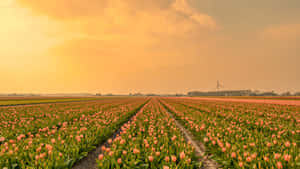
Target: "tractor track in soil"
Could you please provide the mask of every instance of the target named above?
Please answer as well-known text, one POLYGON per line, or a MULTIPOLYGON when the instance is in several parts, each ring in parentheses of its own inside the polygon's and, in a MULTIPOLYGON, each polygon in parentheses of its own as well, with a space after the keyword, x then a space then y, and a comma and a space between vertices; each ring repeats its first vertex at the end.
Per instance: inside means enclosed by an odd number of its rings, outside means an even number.
POLYGON ((221 166, 217 163, 209 158, 209 156, 204 153, 206 152, 204 144, 199 141, 196 141, 198 140, 194 138, 193 134, 182 125, 174 116, 169 110, 169 109, 160 99, 160 104, 161 104, 166 108, 167 112, 174 121, 177 127, 180 130, 184 137, 187 142, 191 143, 191 144, 195 149, 195 153, 199 158, 200 156, 199 162, 203 162, 203 166, 199 169, 214 169, 221 168, 221 166))
MULTIPOLYGON (((97 169, 97 164, 96 160, 98 156, 98 155, 102 153, 101 146, 110 147, 110 145, 107 140, 113 140, 119 135, 122 130, 121 129, 124 125, 130 123, 135 117, 139 112, 143 111, 145 107, 149 104, 150 101, 146 101, 148 102, 143 106, 127 121, 117 130, 116 130, 112 136, 103 143, 99 144, 96 149, 95 149, 88 153, 88 155, 84 158, 75 163, 72 169, 97 169)), ((219 165, 215 162, 211 160, 206 156, 205 155, 205 149, 204 145, 200 142, 196 141, 195 140, 192 134, 182 125, 177 121, 173 115, 173 114, 168 111, 167 112, 174 121, 176 125, 180 130, 182 133, 186 141, 191 143, 191 145, 195 148, 195 152, 197 156, 201 157, 201 159, 199 159, 199 162, 202 162, 204 166, 200 168, 202 169, 215 169, 219 168, 219 165)), ((160 103, 163 105, 165 104, 160 103)))
POLYGON ((198 160, 204 163, 203 164, 204 166, 200 168, 202 169, 215 169, 219 168, 219 165, 215 162, 212 160, 207 157, 209 156, 205 156, 205 147, 201 142, 197 141, 194 140, 196 140, 190 131, 189 131, 182 125, 176 120, 172 113, 168 112, 167 112, 174 121, 177 127, 178 128, 179 128, 184 137, 187 142, 191 143, 191 145, 195 148, 195 152, 197 156, 203 158, 198 160))
POLYGON ((123 126, 131 122, 139 112, 143 111, 145 107, 149 104, 150 100, 148 100, 135 114, 130 117, 128 121, 124 122, 121 127, 112 134, 104 143, 100 143, 95 149, 89 152, 87 156, 77 162, 73 165, 72 169, 97 169, 97 163, 96 159, 98 158, 98 155, 102 153, 101 146, 110 147, 110 145, 108 142, 109 139, 114 140, 120 133, 123 126))

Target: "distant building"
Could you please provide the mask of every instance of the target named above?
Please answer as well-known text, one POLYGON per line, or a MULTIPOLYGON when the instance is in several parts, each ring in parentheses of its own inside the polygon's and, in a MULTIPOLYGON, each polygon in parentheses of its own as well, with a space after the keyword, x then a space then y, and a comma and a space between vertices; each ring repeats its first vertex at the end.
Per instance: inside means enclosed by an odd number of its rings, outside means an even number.
POLYGON ((250 96, 252 92, 251 90, 229 90, 227 91, 214 91, 204 92, 196 91, 188 92, 188 96, 250 96))
POLYGON ((259 96, 280 96, 278 94, 273 91, 271 92, 265 92, 258 95, 259 96))
POLYGON ((282 93, 281 96, 292 96, 291 92, 287 91, 289 92, 282 93))

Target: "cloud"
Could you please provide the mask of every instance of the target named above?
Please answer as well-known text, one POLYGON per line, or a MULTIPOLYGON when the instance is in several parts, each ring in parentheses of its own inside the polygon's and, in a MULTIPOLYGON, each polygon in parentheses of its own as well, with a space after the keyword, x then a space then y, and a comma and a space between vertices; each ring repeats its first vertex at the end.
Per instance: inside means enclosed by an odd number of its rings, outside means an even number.
POLYGON ((188 56, 191 58, 182 58, 182 55, 195 52, 200 45, 206 45, 210 32, 214 32, 217 25, 213 18, 191 7, 186 0, 97 0, 81 1, 83 0, 53 0, 49 1, 31 0, 17 0, 21 6, 31 9, 35 14, 47 16, 64 25, 64 29, 56 34, 57 37, 62 40, 59 46, 51 48, 51 54, 75 60, 75 64, 80 65, 86 57, 89 64, 101 62, 103 68, 109 65, 121 65, 127 61, 133 62, 134 67, 142 66, 140 67, 148 67, 153 65, 153 61, 157 64, 174 62, 174 64, 179 64, 185 60, 190 61, 194 55, 188 56), (152 61, 146 62, 147 58, 152 58, 152 61), (199 45, 196 48, 195 44, 199 45))
POLYGON ((200 13, 189 5, 187 2, 187 0, 175 0, 175 1, 172 5, 173 8, 177 11, 181 12, 186 15, 191 19, 198 23, 199 24, 203 26, 212 28, 216 28, 216 22, 210 16, 206 14, 200 13))
MULTIPOLYGON (((255 87, 264 86, 269 81, 269 87, 285 83, 289 86, 296 85, 299 81, 286 79, 291 77, 296 80, 299 73, 299 55, 299 24, 274 25, 262 30, 265 25, 284 20, 280 13, 263 17, 247 8, 242 3, 230 2, 221 3, 189 0, 47 0, 1 0, 0 5, 4 2, 5 8, 0 11, 0 20, 4 22, 0 30, 2 48, 0 54, 4 57, 0 72, 6 76, 0 89, 10 88, 10 91, 21 89, 34 91, 38 89, 42 90, 41 86, 58 91, 81 91, 87 89, 91 91, 128 91, 132 88, 143 88, 147 91, 157 88, 161 91, 186 91, 202 87, 207 89, 214 85, 216 79, 223 81, 227 86, 236 87, 255 87), (228 11, 223 10, 224 5, 233 7, 228 11), (243 15, 235 15, 243 9, 243 15), (14 86, 16 78, 20 85, 14 86), (29 83, 24 88, 24 81, 29 83), (39 80, 45 77, 50 80, 39 80), (211 12, 212 16, 203 11, 211 12), (261 30, 257 36, 257 29, 261 30), (216 8, 221 8, 216 12, 216 8), (218 23, 214 18, 218 18, 218 23)), ((297 19, 292 17, 287 19, 292 20, 297 19)))
MULTIPOLYGON (((55 58, 56 65, 55 69, 65 76, 69 77, 69 81, 75 82, 78 79, 89 82, 96 86, 102 86, 112 91, 113 87, 121 86, 126 86, 130 79, 140 78, 143 82, 146 78, 142 72, 157 73, 162 67, 172 71, 176 67, 184 65, 190 65, 199 60, 199 54, 206 54, 214 40, 213 32, 217 31, 217 25, 214 19, 208 15, 191 7, 189 3, 185 0, 91 0, 87 1, 79 0, 17 0, 21 6, 30 9, 34 15, 45 16, 62 26, 62 29, 55 34, 50 35, 52 38, 57 37, 60 41, 59 45, 52 46, 47 53, 47 56, 55 58)), ((139 84, 146 84, 144 82, 136 83, 139 84)), ((172 76, 176 77, 174 72, 172 76)))
POLYGON ((173 34, 184 33, 201 28, 215 29, 216 23, 213 18, 194 9, 188 4, 186 0, 155 0, 151 1, 145 0, 91 0, 87 1, 77 0, 53 0, 49 1, 31 0, 17 0, 20 4, 29 8, 36 13, 39 14, 48 16, 57 20, 72 23, 72 27, 76 23, 85 29, 93 29, 93 27, 98 30, 97 33, 102 32, 106 34, 110 33, 115 35, 117 33, 123 34, 128 32, 157 33, 168 33, 173 34))

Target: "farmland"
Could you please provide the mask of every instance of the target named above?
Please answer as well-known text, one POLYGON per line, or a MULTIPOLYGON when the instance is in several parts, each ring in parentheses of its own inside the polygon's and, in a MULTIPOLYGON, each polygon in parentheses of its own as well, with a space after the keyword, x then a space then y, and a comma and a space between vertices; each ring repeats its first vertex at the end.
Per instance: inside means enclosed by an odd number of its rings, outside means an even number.
POLYGON ((222 101, 182 98, 154 97, 123 97, 110 99, 106 98, 95 100, 85 100, 70 102, 56 100, 56 103, 0 107, 0 168, 119 168, 161 168, 165 169, 172 168, 184 169, 209 168, 300 168, 300 162, 300 107, 291 105, 270 104, 222 101))
POLYGON ((217 102, 198 100, 174 99, 162 99, 168 109, 173 112, 178 120, 196 136, 198 140, 204 143, 209 153, 211 154, 213 159, 226 168, 299 168, 300 156, 299 142, 300 138, 300 115, 299 113, 300 107, 268 104, 261 104, 229 102, 217 102))
POLYGON ((35 104, 55 103, 68 102, 73 102, 86 101, 99 100, 104 99, 108 99, 110 98, 100 97, 0 97, 0 106, 20 105, 35 104))

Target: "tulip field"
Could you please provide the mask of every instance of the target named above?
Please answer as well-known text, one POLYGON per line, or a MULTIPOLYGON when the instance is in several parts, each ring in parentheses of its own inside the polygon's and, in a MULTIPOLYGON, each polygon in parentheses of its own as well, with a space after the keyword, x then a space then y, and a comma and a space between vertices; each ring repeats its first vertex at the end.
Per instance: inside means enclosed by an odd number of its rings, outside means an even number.
POLYGON ((270 104, 259 104, 231 102, 222 102, 204 101, 185 99, 162 99, 162 101, 169 111, 171 111, 182 124, 195 135, 198 140, 205 144, 207 151, 213 159, 225 168, 276 168, 280 169, 285 168, 300 168, 300 150, 299 146, 300 138, 300 107, 270 104))
POLYGON ((101 99, 76 102, 70 102, 0 107, 0 169, 66 169, 81 165, 84 160, 96 149, 102 151, 92 159, 93 169, 133 169, 181 169, 212 168, 212 166, 206 166, 205 160, 210 160, 215 162, 219 168, 230 168, 283 169, 287 168, 296 169, 300 168, 300 107, 289 105, 203 100, 197 99, 169 97, 118 97, 120 98, 101 99), (194 146, 179 127, 178 122, 186 129, 191 137, 205 152, 205 156, 199 156, 194 146))
POLYGON ((87 155, 88 152, 95 148, 97 144, 107 139, 115 130, 119 128, 122 123, 127 121, 146 101, 146 99, 116 99, 112 100, 108 100, 62 104, 49 104, 34 106, 28 106, 4 107, 0 108, 0 168, 70 168, 77 161, 87 155))
POLYGON ((85 101, 100 100, 104 99, 108 99, 109 98, 101 97, 81 97, 83 98, 77 97, 55 97, 0 97, 0 106, 17 105, 37 104, 49 103, 64 102, 72 102, 85 101))
POLYGON ((193 148, 186 142, 175 124, 173 119, 167 114, 165 108, 156 100, 152 100, 145 107, 144 109, 135 115, 134 119, 123 127, 120 135, 112 142, 110 148, 102 147, 104 153, 99 155, 98 160, 98 168, 149 168, 153 169, 160 168, 185 168, 187 169, 200 168, 201 164, 197 162, 193 148))

